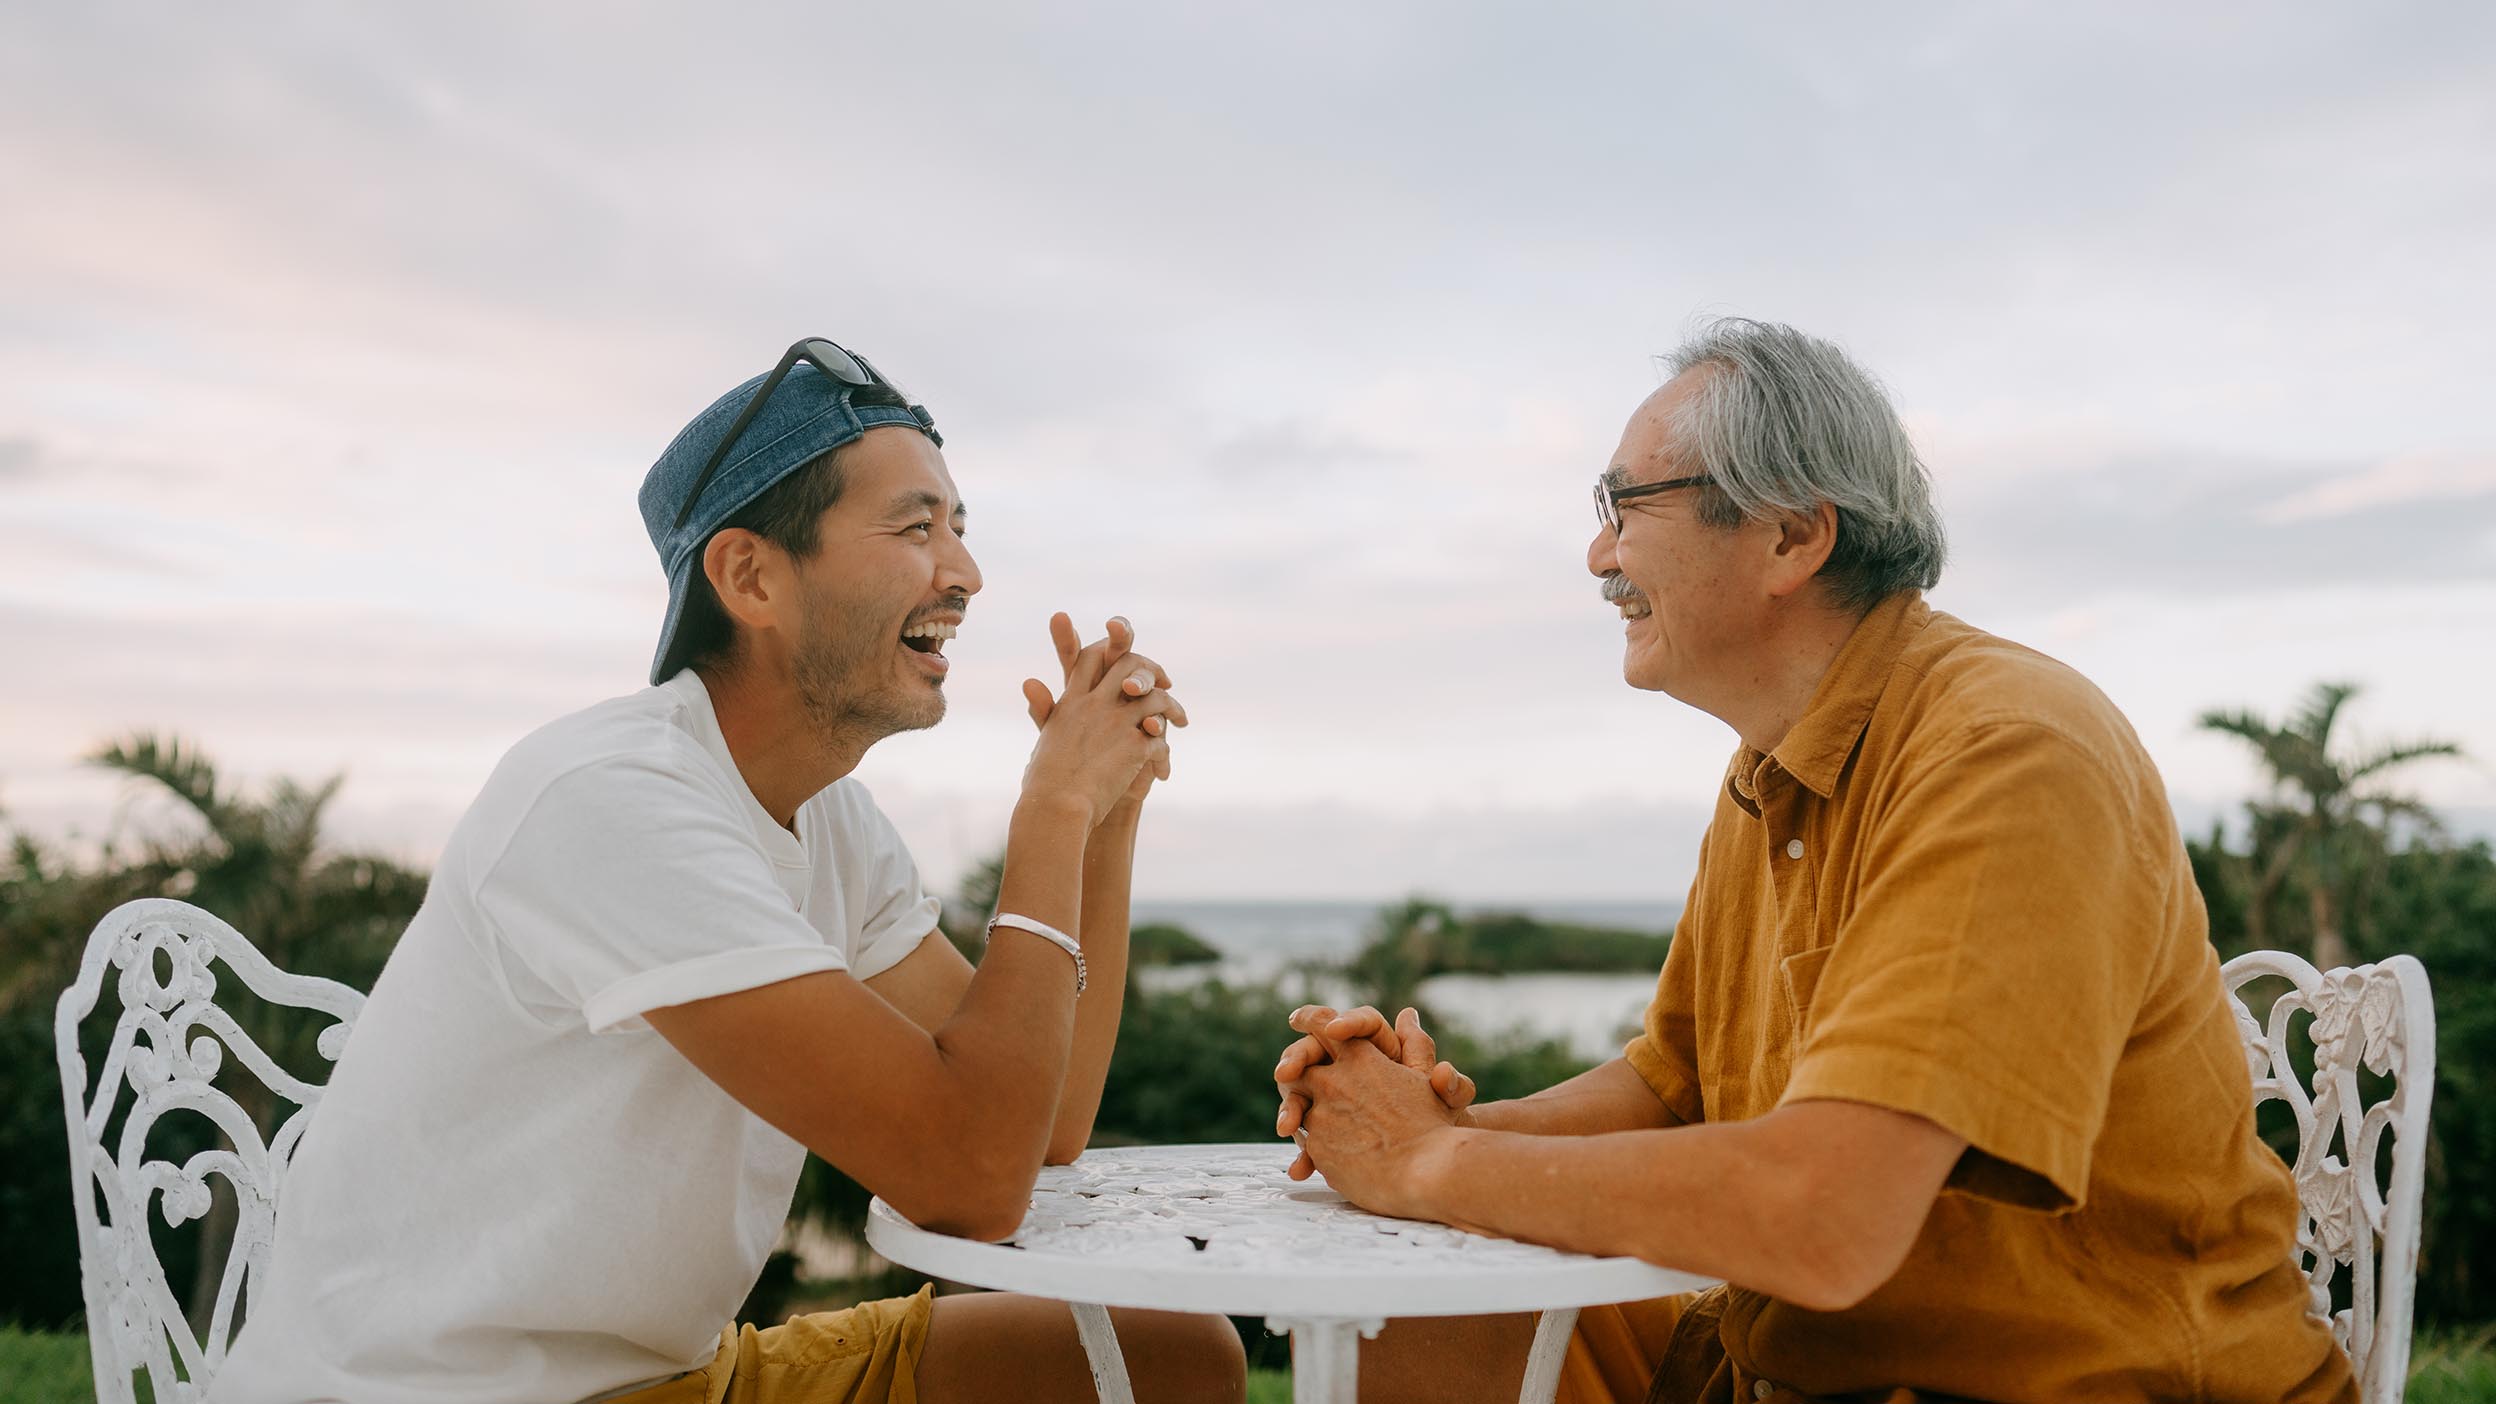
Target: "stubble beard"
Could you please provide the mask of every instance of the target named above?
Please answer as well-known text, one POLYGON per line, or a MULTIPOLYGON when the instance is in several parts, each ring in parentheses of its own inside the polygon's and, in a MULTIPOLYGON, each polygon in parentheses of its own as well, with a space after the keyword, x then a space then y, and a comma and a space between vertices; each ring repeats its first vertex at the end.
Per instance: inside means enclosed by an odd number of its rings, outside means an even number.
POLYGON ((850 738, 866 745, 904 731, 932 728, 943 718, 947 706, 941 687, 916 678, 894 678, 889 652, 899 646, 891 636, 854 618, 836 602, 819 597, 809 597, 807 633, 794 660, 794 680, 802 706, 817 733, 827 738, 850 738))

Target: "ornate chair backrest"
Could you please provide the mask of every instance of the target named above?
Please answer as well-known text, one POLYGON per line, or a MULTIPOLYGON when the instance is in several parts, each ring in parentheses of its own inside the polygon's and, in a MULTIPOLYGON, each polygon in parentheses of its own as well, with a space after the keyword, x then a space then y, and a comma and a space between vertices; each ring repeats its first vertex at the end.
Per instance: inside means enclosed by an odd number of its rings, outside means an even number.
POLYGON ((57 1005, 55 1025, 69 1142, 82 1280, 97 1397, 106 1404, 131 1404, 134 1371, 144 1370, 160 1404, 194 1404, 224 1361, 247 1279, 265 1271, 283 1173, 323 1089, 289 1074, 215 1003, 219 961, 259 1000, 336 1016, 316 1038, 319 1054, 335 1062, 365 997, 342 983, 281 972, 228 924, 185 902, 152 898, 128 903, 108 914, 91 935, 78 975, 57 1005), (208 1214, 211 1174, 225 1176, 237 1204, 236 1227, 204 1339, 195 1336, 165 1275, 146 1217, 150 1198, 159 1194, 168 1226, 208 1214), (149 1131, 173 1111, 203 1115, 232 1147, 203 1150, 180 1164, 146 1160, 149 1131), (266 1141, 241 1105, 213 1084, 229 1052, 275 1095, 298 1106, 266 1141), (80 1025, 96 1009, 108 968, 116 972, 121 1009, 98 1077, 90 1084, 79 1040, 80 1025), (125 1084, 132 1094, 112 1146, 105 1142, 125 1084))
POLYGON ((2329 1326, 2356 1366, 2364 1404, 2391 1404, 2403 1396, 2408 1365, 2435 1050, 2433 1012, 2426 972, 2415 958, 2402 954, 2374 964, 2321 972, 2293 954, 2257 950, 2224 963, 2223 975, 2247 1049, 2256 1103, 2277 1099, 2292 1109, 2299 1136, 2293 1170, 2301 1207, 2297 1255, 2310 1281, 2310 1311, 2329 1326), (2256 1022, 2243 998, 2244 987, 2267 976, 2287 980, 2264 1021, 2256 1022), (2291 1021, 2301 1013, 2313 1052, 2311 1083, 2301 1082, 2290 1056, 2291 1021), (2394 1082, 2388 1095, 2367 1106, 2358 1076, 2360 1067, 2394 1082), (2350 1307, 2331 1311, 2333 1279, 2342 1266, 2350 1267, 2350 1307), (2377 1183, 2382 1137, 2392 1136, 2389 1184, 2377 1183))

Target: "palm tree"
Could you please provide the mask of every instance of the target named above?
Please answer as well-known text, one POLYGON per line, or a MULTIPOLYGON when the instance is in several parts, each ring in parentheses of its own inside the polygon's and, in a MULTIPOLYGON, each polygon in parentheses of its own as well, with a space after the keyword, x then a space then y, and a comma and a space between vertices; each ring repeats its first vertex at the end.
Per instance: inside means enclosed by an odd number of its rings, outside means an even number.
POLYGON ((2246 710, 2210 710, 2198 718, 2200 727, 2238 737, 2256 749, 2270 778, 2271 799, 2252 802, 2252 892, 2247 911, 2248 933, 2257 947, 2269 944, 2270 908, 2291 877, 2302 878, 2312 936, 2311 957, 2319 969, 2351 963, 2345 922, 2388 855, 2393 828, 2405 819, 2430 835, 2441 831, 2434 813, 2414 797, 2384 787, 2386 773, 2420 759, 2462 756, 2459 745, 2438 739, 2397 743, 2349 754, 2332 750, 2332 730, 2343 708, 2361 689, 2354 683, 2317 684, 2297 710, 2276 725, 2246 710))
MULTIPOLYGON (((177 800, 180 817, 176 824, 137 836, 133 853, 108 844, 99 867, 86 873, 52 859, 23 835, 16 838, 9 871, 17 897, 0 953, 0 1015, 31 1001, 53 999, 74 977, 89 929, 113 906, 138 896, 180 896, 231 923, 282 970, 329 977, 368 991, 424 893, 426 875, 378 855, 332 851, 321 839, 321 819, 344 777, 309 786, 281 777, 254 800, 227 784, 207 756, 178 738, 139 733, 102 747, 85 758, 177 800), (40 896, 52 920, 20 921, 17 917, 43 915, 30 907, 40 896)), ((303 1069, 326 1066, 313 1049, 317 1021, 251 1000, 237 1000, 229 1010, 243 1030, 282 1066, 303 1069)), ((207 1222, 190 1307, 197 1322, 211 1309, 233 1226, 231 1201, 220 1195, 207 1222)), ((225 1088, 267 1137, 279 1110, 269 1090, 245 1074, 225 1088)))

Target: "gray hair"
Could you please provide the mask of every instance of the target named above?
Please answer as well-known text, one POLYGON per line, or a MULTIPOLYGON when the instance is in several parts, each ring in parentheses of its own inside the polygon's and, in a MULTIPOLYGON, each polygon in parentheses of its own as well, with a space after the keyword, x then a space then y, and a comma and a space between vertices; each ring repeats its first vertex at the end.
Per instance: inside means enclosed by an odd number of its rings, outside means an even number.
POLYGON ((1673 375, 1709 370, 1675 414, 1673 433, 1713 484, 1700 490, 1695 506, 1700 521, 1721 529, 1786 513, 1810 513, 1825 501, 1837 510, 1837 540, 1819 575, 1837 604, 1860 611, 1904 589, 1928 589, 1938 581, 1946 552, 1943 527, 1931 501, 1929 476, 1883 388, 1836 347, 1780 324, 1725 317, 1709 323, 1667 358, 1673 375))

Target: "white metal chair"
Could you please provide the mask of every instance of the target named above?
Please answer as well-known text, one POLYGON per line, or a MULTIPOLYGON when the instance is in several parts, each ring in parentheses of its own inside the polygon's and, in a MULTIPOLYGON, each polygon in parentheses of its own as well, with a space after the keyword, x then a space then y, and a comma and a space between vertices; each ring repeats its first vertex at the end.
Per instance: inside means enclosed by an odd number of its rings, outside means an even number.
POLYGON ((83 1291, 97 1395, 102 1404, 132 1404, 134 1372, 144 1370, 159 1404, 195 1404, 226 1358, 247 1281, 265 1270, 282 1176, 323 1088, 287 1073, 215 1003, 220 960, 254 996, 269 1003, 318 1011, 336 1017, 317 1037, 317 1051, 334 1063, 365 998, 337 981, 282 973, 227 923, 185 902, 154 899, 130 902, 108 914, 91 935, 78 975, 56 1006, 55 1026, 69 1141, 83 1291), (148 1200, 159 1193, 168 1226, 204 1216, 211 1206, 210 1174, 225 1176, 238 1204, 237 1224, 205 1339, 195 1337, 160 1263, 147 1221, 148 1200), (266 1142, 238 1102, 213 1085, 229 1051, 277 1096, 298 1105, 266 1142), (202 1150, 181 1164, 146 1159, 149 1131, 175 1111, 205 1116, 234 1148, 202 1150), (121 1009, 99 1075, 90 1085, 79 1043, 79 1027, 96 1008, 108 967, 117 971, 121 1009), (112 1146, 104 1144, 125 1084, 133 1095, 112 1146))
POLYGON ((2409 1358, 2435 1048, 2433 1013, 2427 975, 2417 959, 2403 954, 2378 963, 2319 972, 2304 960, 2282 952, 2257 950, 2224 963, 2223 975, 2247 1049, 2257 1105, 2275 1099, 2291 1107, 2300 1136, 2293 1170, 2302 1209, 2296 1253, 2310 1281, 2310 1313, 2325 1321, 2356 1367, 2364 1404, 2396 1404, 2404 1392, 2409 1358), (2244 987, 2268 976, 2289 982, 2258 1023, 2243 1000, 2244 987), (2300 1081, 2290 1057, 2291 1022, 2301 1013, 2313 1055, 2311 1085, 2300 1081), (2394 1079, 2389 1095, 2367 1106, 2358 1075, 2360 1068, 2394 1079), (2341 1266, 2350 1266, 2349 1307, 2332 1311, 2332 1282, 2341 1266), (2382 1139, 2388 1131, 2393 1138, 2388 1189, 2376 1180, 2382 1139))

